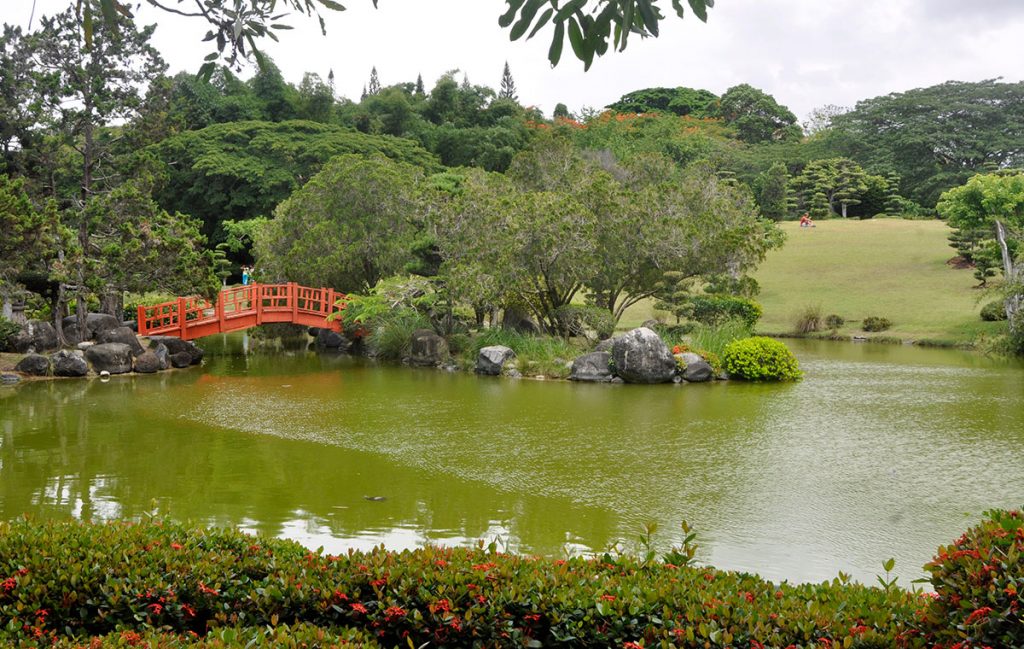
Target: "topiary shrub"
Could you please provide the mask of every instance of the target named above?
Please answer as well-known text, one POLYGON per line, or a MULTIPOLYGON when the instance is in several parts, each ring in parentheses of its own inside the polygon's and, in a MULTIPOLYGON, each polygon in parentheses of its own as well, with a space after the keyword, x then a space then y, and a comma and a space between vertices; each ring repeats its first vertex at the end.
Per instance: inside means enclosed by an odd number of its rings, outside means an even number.
POLYGON ((825 324, 827 328, 834 330, 838 329, 845 325, 845 319, 837 314, 831 314, 825 317, 825 324))
POLYGON ((987 304, 981 309, 980 314, 982 320, 991 322, 1007 320, 1007 317, 1005 307, 1003 300, 995 300, 987 304))
POLYGON ((725 347, 722 362, 723 368, 729 375, 752 381, 798 381, 802 376, 796 357, 782 342, 766 337, 752 337, 732 342, 725 347))
POLYGON ((1024 647, 1024 621, 1021 614, 1024 607, 1024 518, 1020 511, 991 510, 985 513, 986 519, 969 530, 951 545, 940 547, 932 562, 926 565, 935 594, 921 613, 922 631, 933 646, 963 649, 981 649, 985 647, 1024 647))
POLYGON ((862 323, 862 329, 867 332, 879 332, 888 330, 892 326, 892 322, 887 318, 871 316, 864 319, 862 323))
POLYGON ((734 319, 742 320, 749 328, 753 328, 762 315, 762 308, 758 303, 750 299, 741 297, 721 295, 703 295, 690 298, 684 312, 687 318, 693 321, 709 325, 714 325, 734 319))

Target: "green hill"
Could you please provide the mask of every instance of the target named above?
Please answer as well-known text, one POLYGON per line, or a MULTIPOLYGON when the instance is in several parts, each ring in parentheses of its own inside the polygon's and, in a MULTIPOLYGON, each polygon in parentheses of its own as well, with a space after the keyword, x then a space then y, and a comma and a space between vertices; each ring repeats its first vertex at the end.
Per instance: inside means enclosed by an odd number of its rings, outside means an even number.
POLYGON ((782 223, 788 239, 782 248, 771 252, 755 275, 761 286, 760 300, 765 312, 759 328, 772 333, 792 331, 799 313, 808 307, 820 305, 823 315, 837 314, 848 320, 842 334, 861 334, 860 321, 869 316, 885 317, 893 322, 892 330, 881 334, 911 339, 930 338, 966 341, 999 328, 997 324, 981 322, 978 314, 982 305, 995 297, 973 287, 978 283, 969 269, 956 269, 946 262, 955 254, 946 241, 949 229, 944 222, 878 219, 865 221, 826 220, 818 222, 816 227, 800 229, 796 223, 782 223))

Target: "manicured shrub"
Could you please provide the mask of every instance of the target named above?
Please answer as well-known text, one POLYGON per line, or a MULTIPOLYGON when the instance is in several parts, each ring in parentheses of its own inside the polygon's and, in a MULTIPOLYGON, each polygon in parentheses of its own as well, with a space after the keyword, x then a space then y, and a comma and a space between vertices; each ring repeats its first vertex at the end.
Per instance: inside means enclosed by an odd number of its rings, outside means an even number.
POLYGON ((0 645, 50 646, 54 637, 65 646, 89 646, 88 637, 99 637, 99 647, 143 646, 145 641, 158 640, 157 647, 186 646, 190 632, 204 637, 203 646, 330 646, 334 637, 360 642, 371 637, 382 646, 510 647, 539 646, 592 647, 793 647, 799 649, 844 646, 925 648, 913 632, 919 597, 898 588, 869 587, 840 579, 820 584, 775 584, 753 575, 611 555, 554 560, 503 554, 491 548, 426 548, 398 553, 378 549, 335 556, 311 552, 294 542, 249 536, 233 530, 192 530, 169 522, 94 524, 18 521, 0 526, 0 645))
POLYGON ((892 322, 888 318, 872 316, 864 319, 862 323, 862 329, 867 332, 879 332, 888 330, 892 326, 892 322))
POLYGON ((1024 515, 1019 511, 992 510, 986 513, 986 518, 950 545, 941 547, 931 563, 925 565, 936 593, 921 614, 921 626, 927 640, 947 649, 982 649, 988 647, 1024 647, 1024 619, 1021 612, 1024 607, 1024 515))
POLYGON ((980 312, 981 319, 984 321, 1003 321, 1007 320, 1005 305, 1003 300, 995 300, 984 305, 980 312))
POLYGON ((844 318, 836 314, 831 314, 825 317, 825 324, 827 328, 834 330, 844 326, 845 322, 844 318))
POLYGON ((766 337, 753 337, 735 341, 725 347, 722 362, 723 368, 729 375, 752 381, 790 381, 799 380, 802 376, 796 357, 782 342, 766 337))
POLYGON ((743 321, 749 328, 753 328, 762 315, 762 307, 756 302, 747 298, 724 295, 701 295, 690 298, 684 313, 688 319, 707 325, 716 325, 731 319, 738 319, 743 321))

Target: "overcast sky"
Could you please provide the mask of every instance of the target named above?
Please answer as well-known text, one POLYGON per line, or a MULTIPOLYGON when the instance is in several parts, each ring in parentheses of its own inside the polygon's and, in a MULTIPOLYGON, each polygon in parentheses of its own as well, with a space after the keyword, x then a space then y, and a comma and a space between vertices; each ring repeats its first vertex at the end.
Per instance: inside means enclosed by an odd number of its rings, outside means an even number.
MULTIPOLYGON (((512 43, 496 22, 504 7, 502 0, 381 0, 375 11, 370 0, 343 0, 348 12, 325 12, 328 36, 321 36, 315 20, 292 16, 293 32, 281 32, 282 43, 267 42, 265 48, 289 80, 297 84, 306 70, 325 76, 333 68, 338 93, 356 100, 375 65, 383 85, 413 80, 421 73, 429 90, 438 75, 458 67, 475 83, 498 87, 504 62, 509 62, 522 104, 539 106, 547 115, 559 101, 575 111, 584 106, 601 107, 632 90, 654 86, 691 86, 719 93, 744 81, 769 92, 803 119, 813 108, 827 104, 851 106, 859 99, 935 84, 950 79, 972 81, 998 77, 1020 82, 1024 60, 1024 0, 718 0, 705 25, 689 14, 685 20, 666 19, 660 39, 631 39, 627 52, 606 54, 585 74, 567 44, 561 65, 552 70, 546 59, 551 31, 541 32, 533 41, 512 43)), ((154 41, 173 71, 195 71, 209 50, 200 40, 207 29, 200 21, 183 19, 144 6, 138 13, 142 21, 159 23, 154 41)), ((34 0, 0 0, 0 17, 5 22, 27 25, 34 0)), ((36 16, 64 9, 72 0, 36 0, 36 16)))

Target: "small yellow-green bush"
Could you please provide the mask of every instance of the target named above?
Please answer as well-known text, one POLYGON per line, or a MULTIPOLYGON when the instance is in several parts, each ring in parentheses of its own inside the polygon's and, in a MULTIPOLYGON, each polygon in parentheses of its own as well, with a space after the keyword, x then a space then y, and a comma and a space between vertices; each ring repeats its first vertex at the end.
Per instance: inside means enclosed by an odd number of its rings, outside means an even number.
POLYGON ((752 381, 798 381, 802 376, 797 359, 784 343, 765 337, 752 337, 735 341, 726 346, 722 359, 723 367, 730 376, 752 381))

